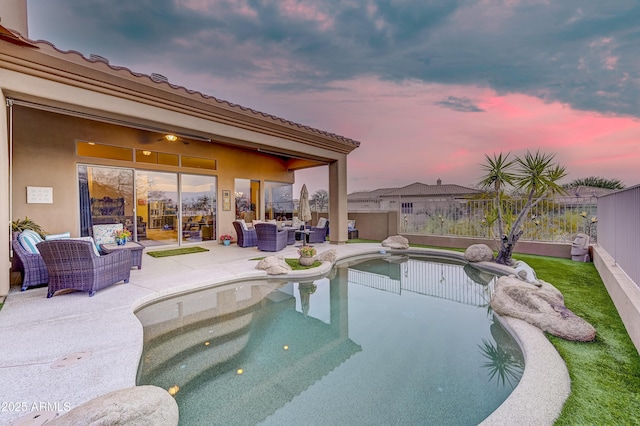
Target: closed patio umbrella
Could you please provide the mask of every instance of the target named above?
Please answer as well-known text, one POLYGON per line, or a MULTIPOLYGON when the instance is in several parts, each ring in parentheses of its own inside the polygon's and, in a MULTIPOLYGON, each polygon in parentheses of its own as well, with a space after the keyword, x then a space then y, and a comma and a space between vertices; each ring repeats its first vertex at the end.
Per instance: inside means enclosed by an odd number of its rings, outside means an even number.
MULTIPOLYGON (((303 184, 300 195, 299 206, 299 212, 298 212, 300 220, 306 223, 308 221, 312 218, 309 201, 309 196, 306 184, 303 184)), ((306 237, 307 236, 303 235, 303 244, 306 244, 306 237)))

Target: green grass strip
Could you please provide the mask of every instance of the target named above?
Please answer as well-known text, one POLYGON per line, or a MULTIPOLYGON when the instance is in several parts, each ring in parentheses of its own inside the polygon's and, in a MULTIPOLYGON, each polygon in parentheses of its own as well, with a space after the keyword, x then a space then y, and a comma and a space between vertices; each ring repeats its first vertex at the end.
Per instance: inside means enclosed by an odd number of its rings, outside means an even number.
POLYGON ((173 256, 188 254, 203 252, 206 252, 210 250, 200 247, 186 247, 188 248, 170 249, 172 250, 155 251, 147 252, 147 254, 155 258, 159 258, 173 256))
POLYGON ((636 424, 640 418, 640 358, 604 285, 593 263, 583 263, 570 260, 529 255, 515 254, 514 258, 527 262, 536 272, 538 278, 550 283, 563 293, 566 306, 595 327, 597 332, 595 341, 590 343, 572 342, 549 335, 546 336, 556 348, 567 365, 571 380, 571 393, 555 425, 627 425, 636 424))
POLYGON ((285 258, 285 262, 294 270, 304 270, 314 268, 320 266, 322 263, 319 261, 315 261, 312 265, 306 266, 301 265, 298 258, 285 258))

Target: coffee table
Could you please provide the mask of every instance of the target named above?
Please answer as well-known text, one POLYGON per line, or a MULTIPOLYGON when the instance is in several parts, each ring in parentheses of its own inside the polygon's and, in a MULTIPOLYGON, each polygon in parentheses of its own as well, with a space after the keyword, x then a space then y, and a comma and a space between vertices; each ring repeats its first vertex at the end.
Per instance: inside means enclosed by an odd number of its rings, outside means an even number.
POLYGON ((118 245, 115 243, 100 244, 100 250, 107 254, 117 250, 127 249, 131 251, 132 257, 132 266, 136 266, 140 271, 142 262, 142 255, 144 247, 143 245, 136 242, 131 241, 127 241, 126 245, 118 245))

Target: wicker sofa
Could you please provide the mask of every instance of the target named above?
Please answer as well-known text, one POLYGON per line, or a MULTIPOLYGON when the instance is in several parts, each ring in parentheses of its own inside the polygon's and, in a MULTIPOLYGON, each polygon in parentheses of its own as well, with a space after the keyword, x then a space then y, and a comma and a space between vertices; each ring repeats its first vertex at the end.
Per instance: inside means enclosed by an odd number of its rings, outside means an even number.
POLYGON ((244 225, 239 221, 234 221, 233 223, 237 236, 237 245, 240 247, 253 247, 257 245, 257 236, 255 228, 249 228, 244 225))
POLYGON ((255 225, 257 237, 257 246, 260 251, 271 251, 273 252, 283 250, 287 245, 289 232, 286 230, 278 228, 277 224, 267 223, 259 223, 255 225))
POLYGON ((118 250, 109 254, 98 256, 95 251, 94 243, 90 241, 67 239, 40 242, 37 246, 47 267, 49 280, 47 298, 52 297, 56 291, 69 288, 89 292, 90 297, 94 295, 96 291, 114 284, 120 281, 129 282, 132 261, 130 250, 118 250))

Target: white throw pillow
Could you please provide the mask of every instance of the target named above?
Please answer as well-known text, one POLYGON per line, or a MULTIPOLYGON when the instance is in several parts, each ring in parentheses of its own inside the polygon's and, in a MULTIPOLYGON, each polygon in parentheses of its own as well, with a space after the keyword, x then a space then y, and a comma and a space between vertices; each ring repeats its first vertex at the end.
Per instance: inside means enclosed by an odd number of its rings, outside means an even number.
POLYGON ((324 228, 326 226, 327 220, 327 219, 323 217, 319 219, 317 224, 316 227, 320 228, 324 228))
POLYGON ((244 219, 241 219, 237 221, 240 222, 241 225, 244 231, 248 230, 248 227, 244 219))

